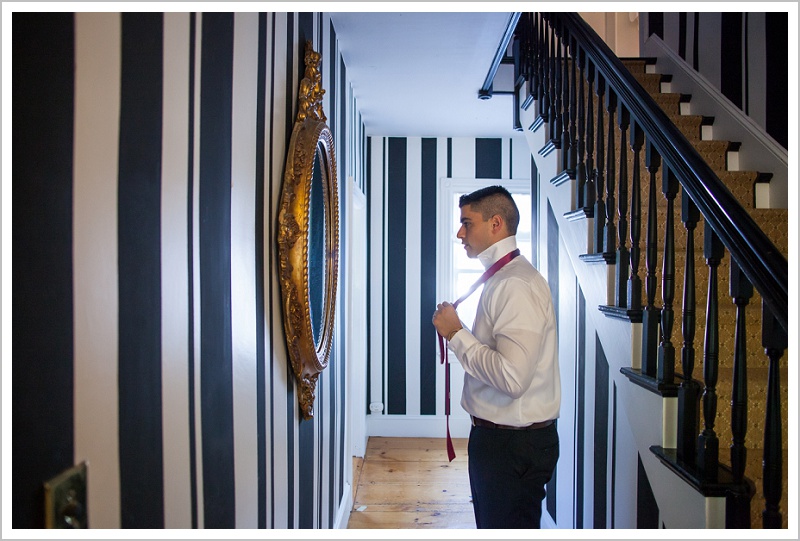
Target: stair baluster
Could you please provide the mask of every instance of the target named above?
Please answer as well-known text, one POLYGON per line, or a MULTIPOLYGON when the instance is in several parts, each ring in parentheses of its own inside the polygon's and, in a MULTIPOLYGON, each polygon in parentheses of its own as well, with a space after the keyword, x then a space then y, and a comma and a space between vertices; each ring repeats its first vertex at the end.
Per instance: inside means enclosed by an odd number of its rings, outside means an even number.
POLYGON ((648 212, 645 245, 645 261, 646 267, 645 284, 646 304, 643 310, 642 319, 642 347, 641 374, 655 378, 657 369, 657 353, 660 311, 655 305, 656 281, 657 277, 656 270, 658 251, 658 224, 656 198, 656 176, 661 165, 661 157, 655 148, 648 139, 646 146, 646 164, 649 174, 648 212))
POLYGON ((627 306, 629 310, 641 310, 642 284, 639 275, 641 223, 641 174, 640 167, 641 151, 644 140, 644 134, 636 122, 632 122, 630 130, 630 146, 633 153, 633 166, 631 187, 630 254, 630 275, 627 286, 627 306))
POLYGON ((576 178, 576 167, 578 158, 576 118, 576 101, 577 97, 576 87, 577 83, 576 72, 576 66, 578 53, 577 48, 577 44, 571 37, 568 41, 570 54, 569 59, 569 63, 571 72, 569 78, 569 118, 568 141, 569 151, 565 168, 572 179, 576 178))
POLYGON ((769 309, 762 302, 762 342, 769 359, 763 463, 763 492, 765 500, 765 508, 762 513, 763 528, 782 528, 782 515, 780 511, 780 502, 783 487, 782 478, 783 462, 780 399, 780 373, 779 362, 787 345, 787 333, 769 309))
POLYGON ((586 202, 585 185, 587 181, 586 152, 586 146, 585 141, 586 131, 585 114, 586 116, 585 99, 585 55, 582 49, 578 48, 577 53, 572 54, 577 59, 579 78, 576 83, 578 87, 577 109, 577 159, 575 175, 576 180, 577 200, 577 209, 586 208, 586 202))
POLYGON ((530 76, 528 82, 528 92, 533 100, 539 100, 540 77, 539 68, 539 17, 538 13, 527 12, 528 20, 527 18, 529 41, 529 49, 530 53, 528 70, 530 76))
POLYGON ((554 26, 550 26, 548 33, 549 46, 550 52, 549 58, 548 93, 550 97, 549 102, 548 118, 549 128, 549 140, 552 144, 558 139, 558 124, 559 120, 558 109, 558 88, 557 69, 558 67, 556 55, 556 45, 555 34, 556 30, 554 26))
MULTIPOLYGON (((583 202, 585 208, 589 208, 593 213, 596 196, 594 164, 594 100, 593 93, 595 68, 593 64, 587 63, 587 86, 589 91, 587 98, 586 127, 586 162, 585 166, 586 172, 586 182, 584 186, 584 195, 583 202)), ((593 243, 589 250, 594 251, 594 247, 597 243, 593 243)))
POLYGON ((620 131, 619 171, 618 182, 619 195, 617 229, 618 235, 615 271, 616 306, 622 308, 627 307, 627 282, 629 271, 630 256, 626 244, 628 233, 627 229, 628 199, 628 157, 626 140, 629 121, 629 111, 621 104, 617 118, 620 131))
POLYGON ((617 102, 616 95, 613 90, 609 87, 606 93, 606 110, 608 117, 607 144, 606 173, 605 178, 606 186, 605 209, 605 224, 603 228, 603 252, 608 253, 613 253, 616 249, 616 227, 614 221, 616 210, 616 197, 615 193, 616 187, 616 148, 614 130, 614 120, 617 102))
POLYGON ((526 100, 520 107, 527 108, 527 105, 535 99, 531 92, 531 82, 533 78, 532 63, 534 42, 532 38, 533 26, 531 22, 532 14, 528 12, 520 14, 520 21, 517 26, 515 33, 515 38, 519 37, 519 56, 514 59, 515 63, 515 67, 518 66, 520 74, 526 85, 526 91, 527 95, 526 100))
POLYGON ((674 362, 675 350, 671 341, 674 318, 673 306, 675 285, 675 257, 674 234, 674 201, 678 193, 679 183, 673 171, 665 166, 662 176, 662 192, 667 200, 662 271, 662 298, 663 304, 661 312, 661 341, 658 352, 658 374, 657 378, 660 383, 673 383, 674 377, 674 362))
POLYGON ((717 410, 717 397, 716 388, 718 377, 719 364, 718 285, 718 268, 724 255, 724 247, 716 233, 705 222, 704 239, 704 254, 709 270, 703 369, 704 376, 703 409, 703 415, 704 427, 698 438, 697 464, 701 479, 708 481, 716 481, 718 474, 719 442, 714 429, 717 410))
POLYGON ((683 342, 681 350, 682 381, 678 393, 678 417, 677 456, 688 465, 694 465, 696 456, 696 437, 699 431, 699 414, 700 386, 693 378, 695 361, 696 301, 695 289, 696 277, 694 256, 695 252, 695 230, 700 217, 698 208, 684 190, 681 199, 681 216, 686 232, 686 259, 684 269, 684 278, 682 320, 682 328, 683 342))
MULTIPOLYGON (((731 404, 731 418, 732 440, 730 451, 731 469, 734 482, 743 484, 746 464, 747 450, 745 446, 745 440, 747 428, 747 413, 748 397, 747 372, 746 309, 753 295, 753 287, 736 262, 731 258, 730 269, 730 294, 736 307, 736 318, 734 342, 733 373, 731 404)), ((728 495, 726 513, 730 527, 739 528, 751 528, 750 503, 753 494, 749 491, 728 495)))
POLYGON ((596 197, 594 207, 594 239, 595 253, 602 253, 604 248, 603 235, 606 219, 605 215, 604 190, 604 156, 605 152, 604 137, 604 115, 603 108, 605 92, 605 81, 602 74, 597 73, 596 76, 597 116, 597 128, 596 132, 597 144, 597 153, 596 157, 597 163, 594 173, 595 195, 596 197))
POLYGON ((541 36, 541 44, 539 60, 540 80, 540 89, 538 93, 540 97, 539 104, 539 116, 544 123, 548 122, 548 117, 550 109, 551 80, 550 77, 551 65, 549 41, 550 31, 550 27, 542 21, 540 28, 541 36))
POLYGON ((520 115, 522 104, 520 100, 520 91, 527 78, 525 64, 521 58, 524 45, 524 38, 519 34, 515 34, 511 46, 513 63, 514 75, 513 91, 512 100, 514 113, 512 126, 515 131, 522 131, 520 115))
POLYGON ((571 63, 568 57, 568 49, 567 45, 569 38, 568 32, 562 26, 560 41, 559 52, 562 56, 560 60, 561 71, 560 74, 561 79, 559 100, 561 104, 560 130, 561 166, 561 171, 567 172, 570 149, 569 114, 569 91, 570 87, 569 76, 569 66, 571 63))
POLYGON ((747 374, 746 310, 753 293, 753 286, 733 259, 730 265, 730 293, 736 308, 735 346, 734 350, 731 413, 732 443, 730 447, 732 472, 736 481, 743 480, 747 451, 745 445, 745 440, 747 425, 747 405, 748 401, 747 374))

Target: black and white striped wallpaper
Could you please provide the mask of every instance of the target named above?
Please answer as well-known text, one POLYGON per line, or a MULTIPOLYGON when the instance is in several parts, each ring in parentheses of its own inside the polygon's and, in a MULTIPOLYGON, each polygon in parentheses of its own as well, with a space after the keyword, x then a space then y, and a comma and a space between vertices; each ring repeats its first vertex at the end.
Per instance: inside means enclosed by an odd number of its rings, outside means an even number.
MULTIPOLYGON (((323 59, 324 108, 337 142, 340 190, 351 179, 364 192, 364 133, 329 16, 319 13, 14 13, 12 17, 13 101, 13 239, 12 528, 34 528, 43 526, 43 482, 74 464, 88 461, 88 521, 92 528, 333 528, 348 489, 351 454, 345 443, 346 361, 342 339, 336 338, 329 366, 319 379, 314 420, 300 422, 295 387, 284 345, 280 292, 276 274, 275 221, 306 40, 312 40, 323 59)), ((339 329, 346 315, 337 308, 339 329)))
POLYGON ((756 13, 740 12, 658 12, 642 13, 642 41, 653 34, 657 35, 683 59, 760 126, 784 148, 788 147, 789 70, 788 13, 777 11, 756 13))
MULTIPOLYGON (((535 168, 525 136, 509 138, 478 138, 370 137, 368 141, 369 253, 370 298, 368 310, 369 332, 368 403, 383 404, 382 412, 368 412, 372 435, 403 435, 443 437, 444 401, 444 372, 439 363, 436 334, 431 322, 431 316, 437 303, 443 300, 437 296, 437 201, 439 184, 448 178, 485 179, 485 185, 500 183, 505 179, 529 180, 536 177, 535 168)), ((452 364, 452 417, 460 416, 461 374, 457 365, 452 364)))

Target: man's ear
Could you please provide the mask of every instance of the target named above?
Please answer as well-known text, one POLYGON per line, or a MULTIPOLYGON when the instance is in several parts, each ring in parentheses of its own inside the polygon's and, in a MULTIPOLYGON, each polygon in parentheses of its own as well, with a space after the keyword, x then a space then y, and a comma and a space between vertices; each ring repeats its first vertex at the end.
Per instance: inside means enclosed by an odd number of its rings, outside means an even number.
POLYGON ((504 223, 503 218, 498 214, 496 214, 491 217, 490 221, 493 234, 494 233, 500 233, 503 228, 504 223))

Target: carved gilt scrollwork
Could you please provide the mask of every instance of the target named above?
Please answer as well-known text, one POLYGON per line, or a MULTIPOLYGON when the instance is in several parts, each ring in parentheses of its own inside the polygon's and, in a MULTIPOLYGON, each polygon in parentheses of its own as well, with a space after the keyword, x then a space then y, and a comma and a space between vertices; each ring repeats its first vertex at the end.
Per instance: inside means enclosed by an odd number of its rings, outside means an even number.
POLYGON ((279 261, 279 275, 282 297, 284 331, 289 359, 298 384, 298 402, 304 419, 312 419, 316 385, 320 374, 327 366, 333 337, 334 315, 337 292, 339 238, 338 188, 333 136, 327 125, 322 106, 323 89, 319 70, 320 56, 308 41, 305 52, 305 73, 298 90, 299 106, 288 149, 278 217, 277 237, 279 261), (318 254, 322 259, 321 268, 310 268, 309 237, 312 216, 310 206, 313 183, 321 183, 322 205, 324 209, 324 224, 314 224, 314 228, 324 226, 324 253, 318 254), (310 303, 309 273, 325 273, 321 276, 314 276, 315 284, 321 277, 323 297, 319 321, 312 321, 312 311, 310 303), (317 325, 318 335, 316 340, 313 324, 317 325))

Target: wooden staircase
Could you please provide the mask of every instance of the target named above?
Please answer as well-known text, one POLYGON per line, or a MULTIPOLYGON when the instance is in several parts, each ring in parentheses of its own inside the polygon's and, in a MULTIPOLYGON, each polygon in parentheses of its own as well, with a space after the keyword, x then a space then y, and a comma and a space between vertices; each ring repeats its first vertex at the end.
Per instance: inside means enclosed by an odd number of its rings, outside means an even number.
MULTIPOLYGON (((570 222, 586 221, 586 253, 571 258, 593 266, 604 265, 606 304, 598 307, 604 316, 629 322, 631 339, 630 366, 621 368, 631 383, 663 397, 662 404, 677 400, 677 422, 662 413, 663 441, 639 452, 651 452, 668 468, 708 500, 726 499, 725 526, 735 528, 787 527, 788 364, 785 302, 755 267, 763 264, 769 276, 780 276, 788 258, 788 215, 785 209, 766 208, 760 197, 774 172, 739 170, 741 143, 714 139, 714 111, 693 111, 691 93, 671 91, 671 74, 655 73, 653 59, 628 59, 620 62, 582 21, 572 14, 522 14, 516 84, 520 111, 515 110, 515 125, 534 116, 527 130, 543 134, 547 142, 531 152, 558 163, 550 185, 571 192, 572 208, 563 215, 570 222), (759 240, 767 257, 736 262, 724 243, 738 246, 737 257, 753 253, 742 248, 739 236, 759 240), (765 303, 747 276, 757 276, 770 299, 765 303), (731 216, 745 216, 727 227, 731 216), (640 94, 634 78, 650 97, 640 94)), ((599 282, 581 269, 575 269, 582 288, 598 288, 599 282)))
MULTIPOLYGON (((736 154, 741 150, 737 142, 713 140, 713 117, 691 114, 691 96, 669 92, 670 75, 652 72, 653 62, 647 59, 627 59, 623 62, 695 148, 784 256, 788 258, 788 209, 756 208, 755 185, 769 178, 769 173, 754 171, 740 171, 729 166, 737 163, 736 154)), ((758 528, 761 524, 761 513, 765 507, 763 491, 759 489, 763 484, 762 456, 769 360, 760 347, 747 347, 747 417, 745 477, 752 481, 756 488, 751 505, 750 527, 758 528)), ((731 257, 724 255, 718 268, 720 305, 719 310, 719 373, 716 386, 717 412, 714 428, 719 442, 720 462, 731 464, 729 448, 733 445, 731 404, 733 393, 733 366, 737 309, 733 302, 721 302, 729 298, 731 257)), ((675 237, 675 286, 673 308, 680 311, 684 295, 684 271, 687 257, 685 228, 677 227, 675 237)), ((695 284, 696 337, 705 337, 705 302, 708 290, 708 272, 698 272, 695 284)), ((761 298, 756 290, 748 305, 755 308, 747 311, 746 342, 750 345, 761 344, 761 298)), ((707 269, 702 249, 704 241, 704 229, 701 215, 696 226, 694 260, 695 269, 707 269)), ((701 341, 692 375, 701 387, 704 368, 701 341)), ((665 224, 666 200, 657 189, 658 224, 665 224)), ((788 391, 785 385, 781 388, 780 405, 783 419, 788 419, 788 391)), ((782 427, 783 464, 788 464, 788 430, 785 422, 782 427)), ((644 175, 642 186, 642 207, 648 207, 649 179, 644 175)), ((787 355, 780 360, 781 381, 788 381, 787 355)), ((678 328, 671 338, 679 353, 683 339, 678 328)), ((788 478, 784 468, 782 501, 787 502, 788 478)), ((654 298, 663 299, 662 284, 658 281, 654 298)), ((787 515, 783 513, 783 528, 787 527, 787 515)), ((676 371, 679 377, 685 376, 677 364, 676 371)), ((656 178, 659 183, 662 179, 659 173, 656 178)))

